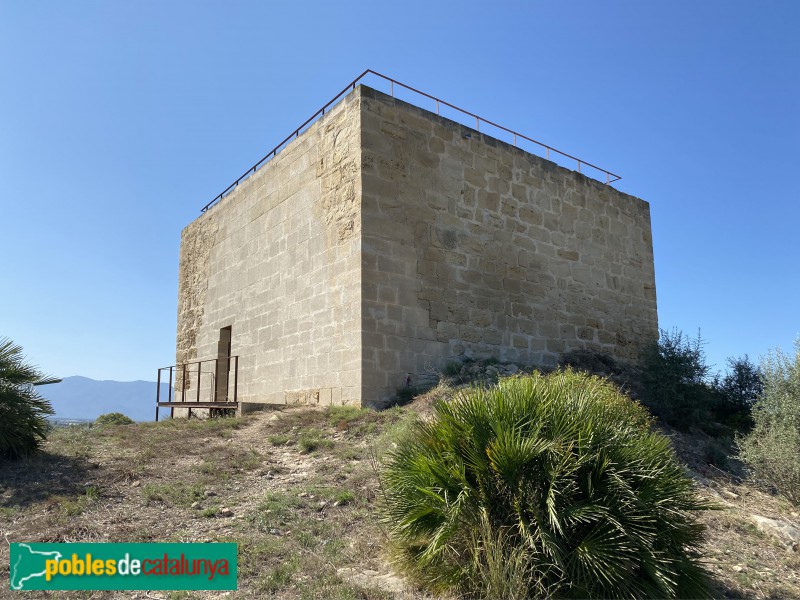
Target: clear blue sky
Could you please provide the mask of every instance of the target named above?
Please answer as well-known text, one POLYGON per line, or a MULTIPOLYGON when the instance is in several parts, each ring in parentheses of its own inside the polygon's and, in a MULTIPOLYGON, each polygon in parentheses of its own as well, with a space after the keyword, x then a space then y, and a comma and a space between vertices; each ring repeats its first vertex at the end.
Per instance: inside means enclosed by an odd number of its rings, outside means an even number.
POLYGON ((30 359, 55 376, 79 374, 99 379, 154 379, 156 367, 174 362, 179 234, 206 203, 365 68, 373 68, 623 175, 617 187, 651 202, 660 325, 704 334, 709 361, 721 370, 726 357, 748 353, 754 358, 779 345, 788 350, 800 329, 800 230, 800 1, 551 2, 342 2, 0 1, 0 219, 2 234, 0 333, 23 345, 30 359))

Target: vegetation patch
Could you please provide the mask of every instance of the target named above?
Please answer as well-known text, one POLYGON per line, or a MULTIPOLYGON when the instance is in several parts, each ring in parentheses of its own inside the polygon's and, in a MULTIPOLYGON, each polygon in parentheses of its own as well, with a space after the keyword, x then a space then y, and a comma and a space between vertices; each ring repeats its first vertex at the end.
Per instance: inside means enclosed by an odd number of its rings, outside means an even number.
POLYGON ((345 430, 349 424, 362 418, 370 412, 369 409, 363 409, 356 406, 347 405, 345 406, 331 406, 328 410, 328 423, 340 430, 345 430))
POLYGON ((101 415, 96 419, 94 424, 99 427, 108 426, 112 426, 129 425, 134 424, 134 421, 130 418, 122 413, 118 412, 114 412, 101 415))
POLYGON ((46 376, 27 363, 21 347, 4 338, 0 338, 0 458, 18 458, 32 454, 39 449, 49 430, 47 417, 54 413, 50 403, 37 392, 36 386, 56 383, 61 380, 46 376))
POLYGON ((449 403, 436 403, 431 421, 417 423, 387 455, 382 473, 383 519, 394 548, 397 564, 413 577, 433 589, 453 589, 485 597, 567 596, 574 597, 707 597, 709 579, 697 560, 703 533, 694 513, 709 506, 699 498, 672 450, 668 438, 651 431, 648 412, 602 379, 569 371, 505 379, 492 389, 474 388, 449 403))
POLYGON ((268 440, 271 445, 276 446, 282 446, 287 444, 291 440, 290 435, 282 434, 275 435, 269 436, 268 440))
POLYGON ((97 502, 100 496, 99 490, 95 485, 91 485, 86 488, 84 493, 72 498, 61 496, 51 496, 46 503, 53 508, 61 518, 62 523, 67 517, 74 517, 82 514, 94 504, 97 502))
POLYGON ((310 453, 320 449, 329 449, 334 446, 334 442, 324 436, 323 432, 318 429, 310 429, 302 433, 298 441, 298 444, 302 452, 306 453, 310 453))
POLYGON ((771 352, 763 361, 761 367, 763 375, 763 391, 754 405, 753 415, 755 426, 752 432, 739 440, 740 456, 749 467, 755 481, 784 495, 795 505, 800 505, 800 338, 795 342, 796 351, 794 357, 779 350, 771 352))
MULTIPOLYGON (((237 542, 239 550, 238 598, 365 600, 431 597, 391 572, 385 527, 379 523, 380 484, 374 464, 396 449, 432 414, 436 403, 449 403, 460 393, 450 383, 431 390, 408 406, 379 411, 349 407, 291 407, 249 415, 244 418, 178 419, 116 427, 76 426, 51 430, 40 453, 14 460, 0 461, 0 527, 10 540, 112 542, 237 542), (302 451, 298 439, 306 432, 335 444, 330 450, 302 451), (387 577, 404 590, 396 593, 383 586, 387 577), (287 441, 276 447, 269 443, 272 436, 285 436, 287 441), (222 506, 231 509, 233 517, 219 519, 222 506), (274 572, 276 565, 291 564, 284 572, 274 572)), ((667 431, 705 496, 726 505, 726 511, 705 511, 701 518, 708 527, 702 558, 714 575, 714 597, 800 597, 800 552, 791 552, 754 528, 751 516, 754 506, 763 515, 798 525, 797 510, 781 497, 769 495, 718 469, 705 469, 704 445, 707 438, 667 431)), ((529 574, 526 552, 515 551, 505 529, 474 530, 474 539, 481 549, 473 571, 485 584, 486 597, 513 598, 537 579, 529 574)), ((162 596, 180 598, 213 598, 212 592, 173 593, 162 596)), ((0 577, 7 577, 9 565, 0 546, 0 577)), ((65 591, 64 597, 83 597, 65 591)))
POLYGON ((203 486, 197 483, 176 482, 174 483, 164 483, 160 484, 152 483, 145 485, 142 489, 142 494, 144 501, 148 504, 163 502, 178 507, 188 508, 193 503, 203 499, 204 495, 204 490, 203 486))

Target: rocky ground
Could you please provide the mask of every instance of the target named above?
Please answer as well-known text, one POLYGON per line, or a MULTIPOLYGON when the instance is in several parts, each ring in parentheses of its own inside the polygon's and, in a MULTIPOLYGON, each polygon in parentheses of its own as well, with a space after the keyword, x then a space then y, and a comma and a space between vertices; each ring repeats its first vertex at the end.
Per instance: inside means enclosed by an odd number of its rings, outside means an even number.
POLYGON ((674 447, 696 483, 700 494, 716 505, 716 509, 705 513, 701 519, 707 528, 703 553, 708 570, 712 573, 717 584, 717 592, 720 597, 769 599, 800 598, 800 508, 793 506, 782 497, 769 494, 750 485, 743 479, 741 467, 731 460, 728 470, 722 470, 708 463, 706 455, 706 436, 700 433, 688 435, 665 429, 664 433, 672 438, 674 447))
MULTIPOLYGON (((174 542, 230 541, 239 543, 239 590, 235 592, 133 592, 59 593, 57 597, 126 598, 188 598, 192 597, 379 599, 416 596, 415 592, 391 573, 382 554, 383 536, 373 512, 377 483, 372 464, 376 444, 389 444, 392 428, 402 427, 405 415, 398 411, 373 412, 341 408, 324 411, 311 408, 259 413, 247 419, 181 420, 98 429, 81 427, 62 429, 52 435, 42 456, 19 463, 5 463, 0 470, 0 530, 6 541, 61 542, 161 541, 174 542)), ((8 546, 0 547, 0 577, 8 579, 8 546)), ((19 595, 0 587, 0 597, 19 595)))
MULTIPOLYGON (((340 407, 326 409, 298 408, 257 413, 245 419, 184 420, 102 428, 73 427, 59 430, 49 439, 45 453, 36 459, 0 465, 0 531, 7 541, 231 541, 239 543, 239 590, 226 594, 236 598, 298 598, 365 599, 420 598, 425 597, 391 571, 384 549, 384 536, 374 510, 378 483, 373 463, 417 413, 425 413, 432 398, 453 392, 439 387, 409 407, 377 412, 340 407)), ((731 474, 706 465, 698 445, 688 437, 667 431, 702 493, 720 507, 702 517, 709 530, 704 553, 720 598, 800 598, 800 514, 786 502, 742 483, 731 474)), ((106 598, 212 598, 227 595, 217 592, 149 592, 58 593, 57 597, 106 598)), ((8 578, 8 546, 0 547, 0 577, 8 578)), ((0 597, 19 597, 2 586, 0 597)))

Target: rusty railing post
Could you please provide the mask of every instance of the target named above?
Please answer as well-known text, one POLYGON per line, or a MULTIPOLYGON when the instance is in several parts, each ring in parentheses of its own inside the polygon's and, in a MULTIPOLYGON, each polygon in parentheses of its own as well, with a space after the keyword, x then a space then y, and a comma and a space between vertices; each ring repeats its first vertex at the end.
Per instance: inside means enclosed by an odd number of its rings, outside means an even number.
POLYGON ((234 382, 234 402, 238 402, 238 375, 239 357, 238 354, 235 358, 234 382))
POLYGON ((198 373, 197 392, 196 402, 200 402, 201 377, 201 373, 202 361, 197 362, 198 369, 198 373))
POLYGON ((159 414, 160 393, 161 373, 162 369, 158 369, 157 384, 157 399, 155 411, 155 421, 158 422, 159 414))
POLYGON ((218 379, 220 374, 219 369, 219 358, 216 358, 215 361, 214 377, 212 381, 213 392, 212 395, 212 401, 217 401, 217 392, 219 383, 218 379))
POLYGON ((185 362, 182 366, 182 398, 181 402, 185 402, 186 400, 185 396, 186 392, 186 384, 187 366, 185 362))

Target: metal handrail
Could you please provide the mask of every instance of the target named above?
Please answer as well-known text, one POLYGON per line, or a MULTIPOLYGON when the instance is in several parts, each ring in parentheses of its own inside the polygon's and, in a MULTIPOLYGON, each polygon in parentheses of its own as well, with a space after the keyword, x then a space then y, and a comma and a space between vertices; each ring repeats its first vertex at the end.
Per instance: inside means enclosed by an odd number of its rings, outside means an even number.
MULTIPOLYGON (((191 405, 200 403, 202 367, 203 363, 214 363, 214 369, 210 373, 212 377, 211 393, 216 395, 216 384, 215 377, 219 369, 219 360, 228 360, 227 373, 233 372, 233 399, 229 401, 231 383, 229 379, 225 392, 226 399, 224 403, 238 404, 238 384, 239 356, 235 355, 178 364, 159 368, 157 375, 156 406, 156 421, 158 421, 159 409, 161 401, 161 392, 162 372, 168 372, 168 396, 167 403, 173 403, 173 382, 177 385, 179 372, 181 376, 180 403, 186 403, 191 417, 191 405), (187 377, 191 377, 192 373, 190 367, 197 364, 197 389, 194 401, 187 399, 187 377)), ((177 402, 178 390, 175 390, 175 402, 177 402)), ((174 415, 174 406, 171 406, 171 416, 174 415)))
POLYGON ((605 174, 606 178, 605 184, 609 185, 621 179, 618 175, 589 162, 567 153, 475 114, 375 71, 371 69, 367 69, 349 84, 340 92, 251 167, 241 176, 201 209, 204 213, 215 204, 226 196, 244 180, 254 173, 269 159, 275 156, 282 147, 293 138, 297 138, 302 130, 320 116, 324 115, 326 110, 350 90, 354 90, 358 82, 369 75, 374 75, 390 83, 390 93, 394 98, 394 86, 396 85, 436 102, 436 111, 439 115, 440 104, 446 106, 475 119, 476 125, 476 131, 480 132, 480 126, 481 122, 513 135, 513 144, 516 148, 518 138, 524 139, 545 149, 548 161, 552 152, 569 159, 577 162, 577 171, 581 172, 581 165, 590 167, 605 174))

